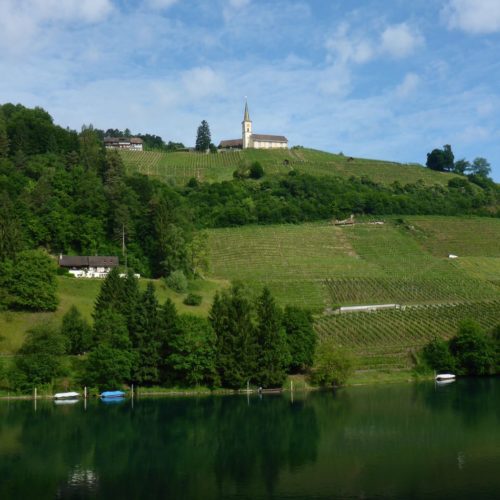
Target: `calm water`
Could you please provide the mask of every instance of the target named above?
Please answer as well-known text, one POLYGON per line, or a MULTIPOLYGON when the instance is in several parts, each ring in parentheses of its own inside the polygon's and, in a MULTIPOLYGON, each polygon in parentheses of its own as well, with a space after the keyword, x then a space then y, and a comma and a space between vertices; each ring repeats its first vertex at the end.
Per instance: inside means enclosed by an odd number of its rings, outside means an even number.
POLYGON ((33 402, 0 401, 0 499, 104 498, 108 499, 259 498, 446 498, 461 499, 500 498, 500 379, 467 380, 436 389, 433 383, 352 388, 333 393, 296 394, 292 403, 290 396, 238 396, 174 399, 145 399, 110 405, 92 400, 85 409, 82 402, 72 406, 57 406, 52 402, 38 402, 36 412, 33 402))

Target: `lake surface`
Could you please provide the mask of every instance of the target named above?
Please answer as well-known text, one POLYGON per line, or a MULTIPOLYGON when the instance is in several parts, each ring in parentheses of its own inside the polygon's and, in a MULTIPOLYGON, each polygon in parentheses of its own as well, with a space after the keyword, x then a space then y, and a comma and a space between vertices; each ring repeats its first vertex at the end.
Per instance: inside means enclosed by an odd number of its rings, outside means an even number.
POLYGON ((281 395, 146 399, 110 404, 95 400, 70 406, 39 400, 35 411, 34 401, 0 401, 0 499, 104 498, 108 499, 315 498, 432 498, 475 499, 500 498, 500 379, 461 380, 441 388, 429 383, 348 388, 339 391, 303 394, 281 395))

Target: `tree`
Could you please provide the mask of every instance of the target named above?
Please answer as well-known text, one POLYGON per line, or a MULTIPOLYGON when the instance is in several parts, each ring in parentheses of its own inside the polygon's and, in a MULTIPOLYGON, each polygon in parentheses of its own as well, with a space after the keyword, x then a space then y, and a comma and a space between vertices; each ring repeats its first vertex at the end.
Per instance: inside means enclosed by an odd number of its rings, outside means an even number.
POLYGON ((471 174, 485 178, 488 178, 491 172, 491 165, 486 159, 481 157, 476 157, 473 162, 469 169, 471 174))
POLYGON ((120 313, 123 311, 124 293, 124 282, 120 276, 119 268, 113 268, 108 274, 102 284, 94 306, 94 320, 104 311, 110 309, 120 313))
POLYGON ((169 364, 169 357, 171 353, 171 339, 172 339, 179 335, 178 318, 176 306, 169 297, 161 307, 160 306, 158 317, 158 337, 159 343, 160 365, 159 369, 160 373, 160 379, 163 384, 171 383, 175 377, 169 364))
POLYGON ((67 340, 68 345, 67 350, 69 354, 76 355, 82 354, 91 349, 93 342, 93 332, 91 327, 83 317, 77 307, 73 305, 63 317, 61 329, 61 333, 67 340))
POLYGON ((350 354, 335 344, 332 339, 328 339, 319 344, 315 355, 315 359, 312 374, 312 378, 313 382, 322 386, 336 386, 344 384, 352 372, 353 364, 350 354))
POLYGON ((205 152, 209 149, 211 141, 211 136, 209 126, 207 121, 203 120, 197 130, 197 135, 196 139, 195 150, 201 152, 205 152))
POLYGON ((142 295, 138 304, 131 334, 132 341, 136 354, 136 359, 137 363, 133 371, 133 379, 138 383, 145 385, 153 385, 159 382, 160 352, 159 329, 158 308, 158 304, 153 283, 149 282, 145 291, 142 295))
POLYGON ((82 163, 86 170, 92 170, 98 173, 102 173, 106 156, 103 142, 102 142, 92 124, 88 125, 83 125, 79 137, 80 158, 82 163))
POLYGON ((427 365, 434 370, 439 371, 455 371, 455 360, 450 351, 449 343, 435 336, 423 349, 423 356, 427 365))
POLYGON ((259 179, 264 176, 264 170, 260 162, 257 161, 252 163, 249 170, 249 177, 253 179, 259 179))
POLYGON ((189 267, 190 275, 194 277, 203 276, 204 272, 208 271, 209 265, 209 258, 208 235, 204 230, 196 233, 190 242, 186 245, 187 259, 189 267))
POLYGON ((169 355, 167 361, 176 382, 190 386, 204 384, 213 385, 216 378, 216 338, 212 328, 206 319, 188 314, 183 314, 178 317, 176 334, 169 337, 169 355))
POLYGON ((458 174, 464 175, 470 170, 471 166, 470 162, 468 161, 464 158, 463 158, 459 160, 457 160, 454 164, 454 172, 458 174))
POLYGON ((253 309, 247 292, 241 284, 233 284, 230 290, 215 295, 209 318, 217 337, 217 368, 223 386, 233 388, 240 388, 253 378, 256 372, 257 345, 253 320, 253 309))
POLYGON ((281 387, 286 377, 286 371, 290 362, 290 355, 287 343, 285 331, 282 324, 282 311, 277 307, 269 289, 266 286, 257 301, 257 311, 258 323, 256 329, 258 347, 257 372, 254 379, 263 387, 281 387))
POLYGON ((51 383, 53 379, 64 374, 64 370, 62 361, 66 348, 66 340, 54 327, 49 324, 43 324, 28 330, 26 338, 14 361, 14 365, 9 374, 9 379, 13 387, 22 391, 28 391, 35 387, 51 383))
POLYGON ((9 140, 7 132, 6 122, 3 111, 2 107, 0 105, 0 159, 8 156, 9 148, 9 140))
POLYGON ((24 246, 24 233, 21 219, 17 216, 14 203, 13 204, 8 193, 5 191, 0 193, 0 262, 6 259, 14 259, 16 255, 24 246))
POLYGON ((290 368, 292 372, 303 372, 313 365, 314 356, 317 340, 317 336, 313 326, 312 314, 308 311, 297 307, 287 306, 284 312, 283 323, 286 332, 288 345, 291 357, 290 368))
POLYGON ((440 149, 435 149, 430 153, 427 154, 427 159, 426 166, 431 169, 439 171, 452 171, 454 167, 454 156, 450 145, 444 145, 442 150, 440 149))
POLYGON ((54 311, 58 303, 57 292, 56 269, 55 263, 48 255, 41 251, 37 250, 26 250, 19 253, 12 264, 10 276, 7 279, 6 285, 10 296, 10 307, 17 309, 37 311, 54 311))
POLYGON ((459 374, 468 375, 486 375, 490 373, 495 363, 494 349, 492 343, 479 324, 472 320, 466 320, 461 323, 457 335, 450 340, 450 349, 456 360, 456 364, 459 374))

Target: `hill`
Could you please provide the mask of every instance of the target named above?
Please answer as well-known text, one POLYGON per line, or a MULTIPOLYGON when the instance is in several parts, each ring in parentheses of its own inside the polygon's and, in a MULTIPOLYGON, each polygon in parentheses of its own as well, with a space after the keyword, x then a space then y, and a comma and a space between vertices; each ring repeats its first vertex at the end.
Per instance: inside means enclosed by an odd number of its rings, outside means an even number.
POLYGON ((172 182, 178 185, 185 185, 192 177, 202 181, 214 182, 232 179, 234 171, 239 167, 248 166, 255 161, 259 161, 267 174, 287 173, 293 170, 314 175, 329 175, 347 178, 352 176, 361 177, 366 176, 375 182, 386 185, 398 182, 403 185, 420 181, 427 185, 446 185, 451 178, 460 177, 455 174, 436 172, 416 164, 404 164, 385 161, 355 158, 304 148, 285 150, 256 150, 252 149, 211 154, 203 154, 191 152, 168 153, 149 151, 142 152, 134 151, 120 151, 128 174, 139 172, 166 182, 172 182))

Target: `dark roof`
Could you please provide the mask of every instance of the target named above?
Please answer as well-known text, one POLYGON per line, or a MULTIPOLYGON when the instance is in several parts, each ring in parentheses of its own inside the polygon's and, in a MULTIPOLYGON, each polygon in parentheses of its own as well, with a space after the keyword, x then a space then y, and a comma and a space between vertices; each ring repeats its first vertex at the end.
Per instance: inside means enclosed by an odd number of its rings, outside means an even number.
POLYGON ((119 142, 119 138, 107 136, 104 138, 104 142, 107 143, 115 143, 119 142))
POLYGON ((133 144, 142 144, 143 142, 144 141, 140 138, 136 137, 132 137, 131 139, 130 137, 130 143, 133 144))
POLYGON ((242 148, 243 144, 243 143, 242 139, 234 139, 230 140, 222 140, 219 145, 219 148, 242 148))
POLYGON ((144 141, 140 138, 136 137, 113 137, 108 136, 104 137, 104 142, 107 143, 111 143, 113 144, 121 142, 124 143, 138 144, 142 144, 143 142, 144 141))
POLYGON ((117 256, 59 256, 59 265, 62 267, 115 267, 119 265, 119 260, 117 256))
POLYGON ((252 136, 251 136, 253 140, 263 141, 282 142, 288 142, 287 138, 283 136, 276 135, 260 134, 252 134, 252 136))

